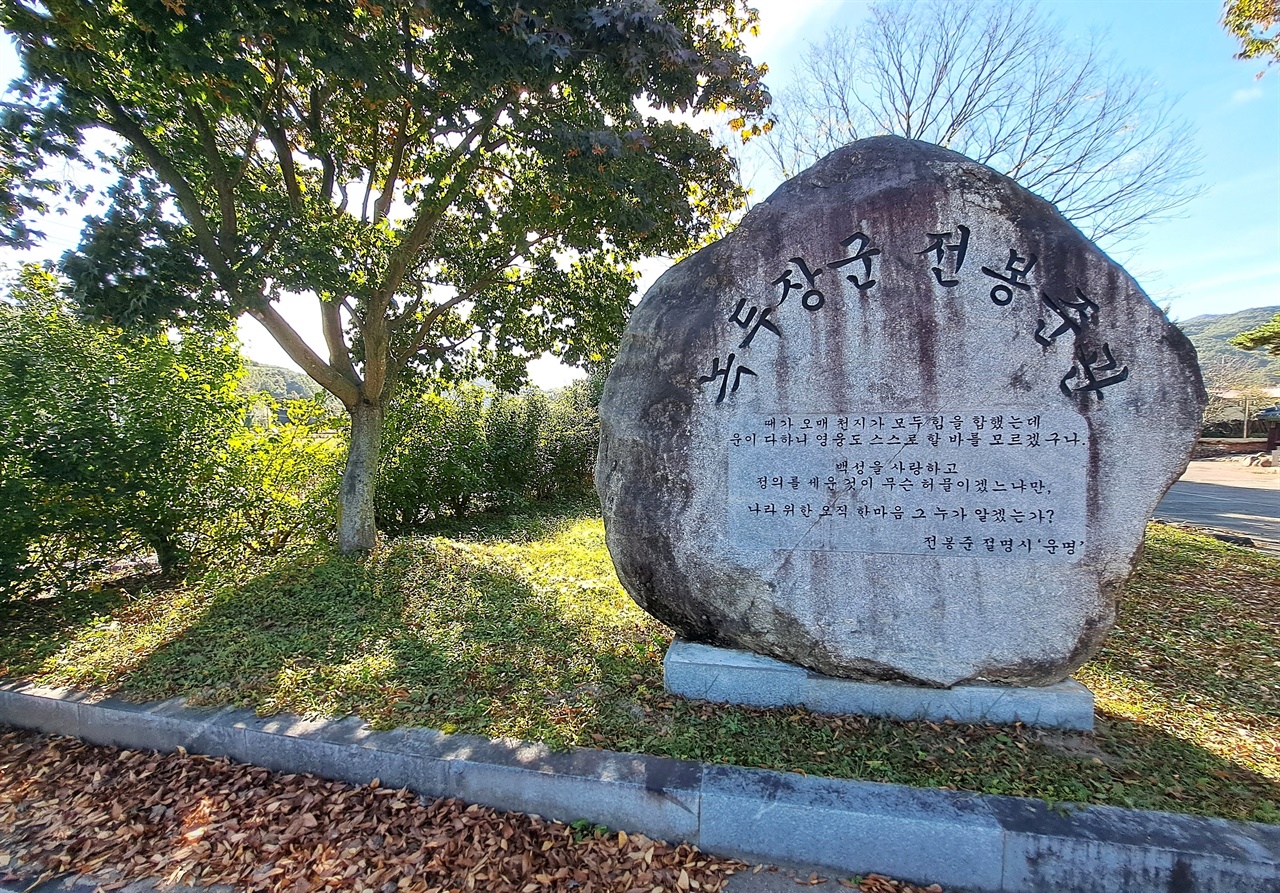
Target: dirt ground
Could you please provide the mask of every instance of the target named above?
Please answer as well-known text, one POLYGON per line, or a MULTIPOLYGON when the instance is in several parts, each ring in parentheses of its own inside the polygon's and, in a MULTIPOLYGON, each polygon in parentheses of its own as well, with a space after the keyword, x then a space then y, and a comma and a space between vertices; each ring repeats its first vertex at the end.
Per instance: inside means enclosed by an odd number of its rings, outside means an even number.
POLYGON ((1270 468, 1246 465, 1239 457, 1222 457, 1218 458, 1192 460, 1180 481, 1192 483, 1219 484, 1229 486, 1241 486, 1280 490, 1280 467, 1270 468))

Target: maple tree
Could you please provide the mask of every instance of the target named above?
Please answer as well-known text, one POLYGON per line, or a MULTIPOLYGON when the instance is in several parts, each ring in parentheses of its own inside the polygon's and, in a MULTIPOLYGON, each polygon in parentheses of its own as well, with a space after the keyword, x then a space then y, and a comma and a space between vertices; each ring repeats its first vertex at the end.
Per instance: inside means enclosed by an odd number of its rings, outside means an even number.
POLYGON ((368 550, 376 543, 373 500, 383 418, 397 382, 412 368, 516 381, 528 357, 549 349, 572 364, 605 356, 620 334, 634 287, 633 262, 643 256, 686 252, 743 201, 730 155, 677 113, 731 111, 733 128, 759 133, 768 95, 740 40, 756 18, 739 0, 452 0, 448 2, 341 0, 122 0, 106 5, 73 0, 0 0, 0 23, 14 37, 24 68, 17 99, 4 107, 0 202, 7 244, 27 244, 39 235, 27 222, 63 184, 45 173, 60 156, 92 161, 87 135, 104 130, 116 140, 110 163, 121 178, 63 266, 85 311, 123 326, 226 325, 243 314, 258 320, 303 370, 342 402, 351 417, 351 444, 341 489, 338 540, 343 551, 368 550), (313 351, 278 310, 277 299, 288 291, 318 296, 326 351, 313 351))

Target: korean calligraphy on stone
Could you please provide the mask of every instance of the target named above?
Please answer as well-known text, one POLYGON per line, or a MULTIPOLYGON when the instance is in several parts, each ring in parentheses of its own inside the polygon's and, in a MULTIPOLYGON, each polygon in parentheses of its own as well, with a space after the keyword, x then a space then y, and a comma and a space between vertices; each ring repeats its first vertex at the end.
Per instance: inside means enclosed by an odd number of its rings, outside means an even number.
POLYGON ((713 365, 711 375, 698 377, 699 385, 721 379, 718 396, 715 402, 719 404, 725 400, 727 388, 730 395, 738 390, 743 375, 758 376, 755 372, 740 363, 734 368, 736 357, 735 353, 729 353, 723 369, 718 357, 713 359, 713 365), (728 388, 730 371, 734 372, 732 387, 728 388))
POLYGON ((980 272, 989 277, 1000 280, 1000 284, 996 285, 991 289, 990 298, 997 306, 1006 306, 1012 301, 1015 289, 1026 292, 1032 288, 1026 279, 1037 261, 1036 255, 1032 254, 1027 258, 1019 256, 1015 249, 1010 248, 1009 257, 1003 272, 997 272, 983 265, 980 272))
POLYGON ((916 253, 920 256, 933 252, 936 265, 930 269, 938 283, 944 287, 950 288, 958 285, 960 281, 958 277, 966 256, 971 229, 964 225, 957 225, 955 231, 927 234, 931 242, 925 249, 916 253), (944 266, 950 266, 950 277, 944 271, 944 266), (950 257, 950 265, 944 265, 944 259, 950 257))
POLYGON ((1127 366, 1119 368, 1119 363, 1115 358, 1108 344, 1104 343, 1100 352, 1081 348, 1077 346, 1075 363, 1060 382, 1060 389, 1068 398, 1082 393, 1095 392, 1100 400, 1104 398, 1103 389, 1124 381, 1128 378, 1129 370, 1127 366))
MULTIPOLYGON (((794 312, 781 309, 796 292, 800 306, 810 314, 821 310, 828 304, 821 277, 831 270, 850 283, 864 296, 879 284, 880 264, 888 258, 867 232, 857 231, 841 242, 847 257, 813 265, 801 254, 789 258, 783 272, 769 284, 782 287, 775 303, 751 303, 748 297, 739 298, 727 318, 744 332, 733 353, 714 358, 710 374, 697 377, 698 385, 719 382, 715 403, 720 404, 739 389, 744 376, 760 377, 743 362, 762 330, 781 340, 784 330, 778 318, 794 312)), ((1044 348, 1053 347, 1063 335, 1072 337, 1073 364, 1058 382, 1062 394, 1077 399, 1092 392, 1102 396, 1103 389, 1127 380, 1130 368, 1116 359, 1107 343, 1098 349, 1081 350, 1081 340, 1096 341, 1091 332, 1099 316, 1100 306, 1077 286, 1055 294, 1043 289, 1033 276, 1039 259, 1034 252, 1019 253, 1019 247, 1008 247, 1008 257, 1001 270, 981 265, 981 274, 988 279, 990 300, 999 307, 1008 307, 1018 293, 1040 292, 1041 315, 1032 336, 1044 348)), ((948 231, 926 233, 928 244, 915 254, 932 258, 931 274, 940 286, 951 289, 961 284, 961 274, 971 247, 972 230, 959 222, 948 231)))
POLYGON ((849 250, 852 256, 842 260, 832 262, 826 265, 832 269, 840 269, 860 261, 863 266, 862 279, 860 280, 856 273, 845 275, 846 280, 853 284, 859 291, 864 293, 876 285, 878 281, 872 277, 873 260, 882 253, 882 249, 873 247, 870 237, 859 231, 841 242, 842 246, 849 250))
POLYGON ((783 293, 779 301, 779 306, 785 301, 793 290, 801 291, 801 304, 807 311, 817 311, 824 306, 826 298, 822 291, 816 287, 816 278, 826 272, 821 269, 811 270, 803 257, 792 257, 788 264, 795 265, 804 281, 804 285, 793 281, 790 267, 777 279, 771 284, 783 286, 783 293))
POLYGON ((1076 288, 1074 298, 1055 299, 1046 293, 1041 293, 1042 303, 1058 316, 1060 323, 1055 329, 1045 335, 1048 325, 1044 319, 1040 319, 1034 338, 1044 346, 1049 346, 1060 336, 1069 331, 1076 335, 1080 334, 1083 328, 1095 319, 1099 309, 1098 305, 1089 299, 1080 289, 1076 288))
POLYGON ((742 298, 738 302, 730 320, 748 332, 739 345, 739 349, 744 349, 750 346, 752 341, 759 330, 764 328, 781 338, 781 330, 767 318, 777 308, 769 307, 762 310, 757 306, 752 306, 747 312, 745 318, 742 314, 747 302, 747 298, 742 298))

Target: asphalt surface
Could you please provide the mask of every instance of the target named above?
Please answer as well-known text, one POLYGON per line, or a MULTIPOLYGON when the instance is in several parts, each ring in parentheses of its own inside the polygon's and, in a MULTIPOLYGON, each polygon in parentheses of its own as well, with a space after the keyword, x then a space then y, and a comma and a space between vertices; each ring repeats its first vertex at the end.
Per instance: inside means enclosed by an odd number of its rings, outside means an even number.
POLYGON ((1181 522, 1250 538, 1259 549, 1280 554, 1280 468, 1251 467, 1232 459, 1225 458, 1192 461, 1183 477, 1173 485, 1154 514, 1160 520, 1181 522))

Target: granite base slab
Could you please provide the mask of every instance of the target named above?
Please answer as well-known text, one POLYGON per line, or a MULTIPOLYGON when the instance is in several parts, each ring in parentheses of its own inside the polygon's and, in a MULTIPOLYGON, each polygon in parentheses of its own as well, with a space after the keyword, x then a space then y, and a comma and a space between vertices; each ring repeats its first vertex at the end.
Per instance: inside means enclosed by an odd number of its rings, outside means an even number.
POLYGON ((817 713, 874 716, 897 719, 1003 724, 1021 723, 1035 727, 1091 731, 1094 723, 1094 698, 1088 689, 1073 679, 1043 687, 988 685, 958 685, 948 690, 884 682, 871 682, 829 677, 786 662, 744 651, 676 640, 671 645, 663 663, 667 691, 688 698, 761 707, 802 706, 817 713))

